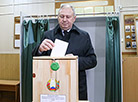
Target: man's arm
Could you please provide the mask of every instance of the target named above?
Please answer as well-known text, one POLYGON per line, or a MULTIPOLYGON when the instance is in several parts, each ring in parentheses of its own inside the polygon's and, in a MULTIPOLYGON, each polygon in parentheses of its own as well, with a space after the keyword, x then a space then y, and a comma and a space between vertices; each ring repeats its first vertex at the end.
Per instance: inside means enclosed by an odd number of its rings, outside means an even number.
POLYGON ((95 67, 97 64, 96 56, 94 55, 86 57, 79 57, 79 68, 80 72, 81 70, 85 70, 95 67))
POLYGON ((33 56, 37 56, 44 55, 44 53, 45 53, 49 50, 53 49, 54 45, 53 41, 49 39, 43 38, 42 42, 38 45, 36 46, 32 53, 33 56))
POLYGON ((82 56, 80 56, 78 60, 79 60, 79 70, 82 71, 80 70, 85 70, 95 67, 97 65, 97 61, 96 54, 95 55, 93 47, 89 36, 88 34, 87 38, 87 42, 85 48, 85 56, 80 57, 82 56))
POLYGON ((34 48, 32 52, 32 56, 40 56, 42 54, 38 52, 38 51, 40 44, 38 45, 34 48))

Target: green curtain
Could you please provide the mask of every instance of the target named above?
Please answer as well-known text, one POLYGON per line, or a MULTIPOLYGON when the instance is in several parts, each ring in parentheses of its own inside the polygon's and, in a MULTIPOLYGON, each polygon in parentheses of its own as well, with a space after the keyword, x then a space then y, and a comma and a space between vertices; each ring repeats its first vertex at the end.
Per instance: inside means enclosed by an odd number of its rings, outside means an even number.
POLYGON ((119 18, 117 17, 107 17, 106 20, 106 78, 105 95, 105 102, 121 102, 121 67, 120 50, 120 37, 119 22, 119 18))
POLYGON ((41 37, 43 36, 44 32, 48 30, 49 28, 49 21, 45 19, 46 20, 34 20, 36 21, 29 20, 28 22, 24 20, 22 24, 22 32, 21 43, 22 41, 21 48, 21 77, 22 93, 22 102, 32 102, 32 51, 36 45, 40 43, 41 37))

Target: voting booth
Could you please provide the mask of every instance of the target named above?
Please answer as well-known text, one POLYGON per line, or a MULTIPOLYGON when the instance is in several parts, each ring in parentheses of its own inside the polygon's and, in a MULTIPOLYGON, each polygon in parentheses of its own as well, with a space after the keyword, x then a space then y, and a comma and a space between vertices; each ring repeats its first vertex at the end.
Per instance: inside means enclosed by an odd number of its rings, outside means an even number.
POLYGON ((78 58, 77 56, 53 57, 46 56, 43 56, 39 57, 33 57, 33 102, 78 102, 78 58))

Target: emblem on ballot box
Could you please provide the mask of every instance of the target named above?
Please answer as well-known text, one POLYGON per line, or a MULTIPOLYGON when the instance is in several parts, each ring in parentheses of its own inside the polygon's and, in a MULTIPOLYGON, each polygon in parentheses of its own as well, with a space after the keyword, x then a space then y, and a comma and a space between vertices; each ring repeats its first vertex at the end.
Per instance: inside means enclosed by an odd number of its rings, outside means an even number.
POLYGON ((55 79, 50 79, 47 83, 47 87, 49 91, 54 91, 54 92, 59 89, 59 81, 58 81, 55 79))

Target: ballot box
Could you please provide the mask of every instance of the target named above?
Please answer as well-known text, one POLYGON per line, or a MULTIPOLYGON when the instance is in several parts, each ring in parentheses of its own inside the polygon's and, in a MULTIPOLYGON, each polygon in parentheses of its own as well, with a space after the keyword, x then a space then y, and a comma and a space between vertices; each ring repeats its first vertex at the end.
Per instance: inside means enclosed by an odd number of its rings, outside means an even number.
POLYGON ((55 57, 43 56, 39 57, 33 57, 33 102, 78 102, 78 58, 79 57, 75 56, 55 57))

